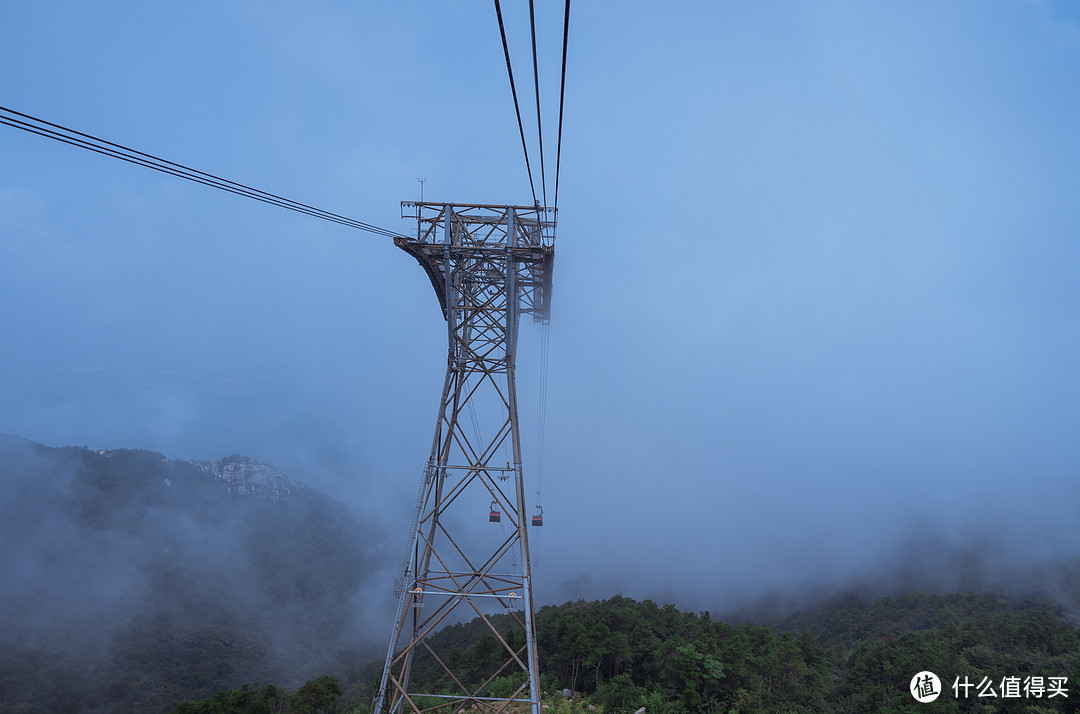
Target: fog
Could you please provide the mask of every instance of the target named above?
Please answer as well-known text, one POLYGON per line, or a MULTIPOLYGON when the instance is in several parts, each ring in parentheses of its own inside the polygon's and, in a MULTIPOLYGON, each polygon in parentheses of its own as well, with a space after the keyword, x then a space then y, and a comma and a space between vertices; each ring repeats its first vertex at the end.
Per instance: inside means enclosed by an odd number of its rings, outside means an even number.
POLYGON ((15 437, 0 434, 0 546, 0 647, 10 699, 46 674, 16 674, 28 660, 41 656, 66 684, 59 692, 79 692, 82 711, 115 711, 140 703, 113 689, 134 678, 144 682, 140 694, 174 703, 178 686, 191 695, 203 687, 206 694, 248 682, 274 681, 292 687, 328 671, 347 674, 375 657, 375 629, 386 606, 380 592, 389 563, 383 542, 338 504, 296 483, 283 499, 230 491, 223 482, 192 463, 168 460, 152 452, 45 448, 15 437), (105 701, 95 704, 107 686, 105 701))
MULTIPOLYGON (((771 596, 788 602, 849 587, 950 589, 1049 580, 1077 555, 1080 320, 1077 311, 1080 30, 1076 8, 1063 2, 925 4, 633 2, 574 6, 569 45, 542 495, 546 526, 532 537, 538 602, 624 593, 723 613, 771 596)), ((347 504, 398 557, 431 437, 445 363, 445 327, 428 280, 389 240, 299 216, 0 126, 0 369, 0 430, 50 445, 151 449, 179 459, 250 455, 347 504)), ((5 106, 358 219, 403 232, 398 202, 419 197, 458 203, 528 203, 531 199, 494 13, 488 5, 193 3, 167 8, 120 1, 104 7, 19 5, 7 9, 0 37, 5 106)), ((540 334, 524 325, 518 374, 530 505, 536 502, 540 334)), ((550 7, 539 19, 547 174, 553 176, 562 8, 550 7)), ((524 112, 529 117, 527 17, 515 6, 506 18, 524 112)), ((109 594, 88 587, 88 607, 109 594)))

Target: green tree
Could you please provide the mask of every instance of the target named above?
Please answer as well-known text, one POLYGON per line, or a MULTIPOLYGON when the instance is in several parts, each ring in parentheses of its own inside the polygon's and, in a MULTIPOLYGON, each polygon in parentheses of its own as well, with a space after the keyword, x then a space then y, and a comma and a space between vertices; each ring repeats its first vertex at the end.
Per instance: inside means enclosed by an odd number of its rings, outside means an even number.
POLYGON ((700 708, 706 701, 715 697, 718 693, 718 683, 724 676, 723 665, 709 654, 701 652, 692 643, 675 648, 679 672, 682 682, 682 702, 688 709, 695 710, 700 708))
POLYGON ((291 702, 291 711, 297 714, 331 714, 336 708, 336 703, 341 694, 341 689, 337 679, 328 675, 324 675, 314 680, 310 680, 298 689, 291 702))

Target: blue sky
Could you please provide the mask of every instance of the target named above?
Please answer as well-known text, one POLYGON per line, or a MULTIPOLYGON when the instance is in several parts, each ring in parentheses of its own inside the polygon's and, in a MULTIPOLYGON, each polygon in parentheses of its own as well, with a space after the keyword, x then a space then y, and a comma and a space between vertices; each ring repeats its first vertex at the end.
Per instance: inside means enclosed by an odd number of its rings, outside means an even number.
MULTIPOLYGON (((672 593, 713 609, 772 589, 855 578, 881 567, 914 532, 961 544, 991 535, 1003 562, 1074 555, 1080 398, 1077 266, 1080 262, 1080 12, 1070 2, 709 2, 577 4, 572 15, 551 348, 538 596, 672 593)), ((445 364, 445 329, 427 277, 388 240, 276 209, 0 126, 0 429, 51 445, 150 448, 181 459, 250 454, 362 509, 403 541, 421 467, 426 458, 445 364)), ((493 8, 488 3, 8 3, 0 29, 0 104, 303 202, 400 231, 399 201, 416 198, 422 176, 428 200, 523 204, 531 201, 493 8)), ((548 183, 552 187, 562 7, 545 2, 538 26, 548 183)), ((520 364, 527 470, 535 461, 539 332, 525 326, 520 364)), ((508 29, 525 116, 533 117, 525 3, 506 3, 508 29)))

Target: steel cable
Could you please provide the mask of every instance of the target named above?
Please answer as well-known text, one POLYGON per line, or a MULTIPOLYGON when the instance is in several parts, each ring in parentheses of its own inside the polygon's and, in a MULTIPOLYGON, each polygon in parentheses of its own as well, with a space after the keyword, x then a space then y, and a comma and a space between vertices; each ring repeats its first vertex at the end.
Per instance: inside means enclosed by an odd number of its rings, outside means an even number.
POLYGON ((566 69, 566 65, 568 38, 568 28, 570 16, 570 8, 571 0, 566 0, 565 7, 561 74, 557 147, 556 168, 554 191, 554 206, 557 211, 558 203, 558 197, 559 175, 561 156, 561 141, 562 135, 566 69))
POLYGON ((530 23, 534 72, 534 87, 536 102, 538 138, 540 159, 542 194, 544 207, 547 208, 545 169, 543 146, 543 136, 541 118, 541 103, 539 90, 537 49, 535 23, 534 0, 529 0, 530 23))
POLYGON ((498 0, 494 0, 502 43, 503 47, 518 125, 530 184, 530 189, 533 197, 534 205, 536 202, 536 193, 528 154, 526 141, 512 69, 510 56, 500 4, 498 0))
POLYGON ((390 238, 407 237, 400 233, 330 212, 204 172, 105 140, 4 107, 0 107, 0 123, 41 136, 164 173, 307 215, 390 238))

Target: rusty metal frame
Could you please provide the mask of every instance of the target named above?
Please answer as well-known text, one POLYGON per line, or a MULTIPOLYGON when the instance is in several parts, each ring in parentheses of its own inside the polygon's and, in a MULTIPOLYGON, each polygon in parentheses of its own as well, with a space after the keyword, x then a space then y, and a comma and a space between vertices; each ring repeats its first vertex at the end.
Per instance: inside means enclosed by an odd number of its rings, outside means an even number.
POLYGON ((447 324, 449 345, 446 376, 430 455, 422 477, 404 561, 396 584, 398 607, 373 712, 418 713, 451 705, 454 713, 470 708, 495 714, 506 711, 512 702, 530 703, 533 714, 540 714, 539 671, 536 650, 528 535, 515 380, 515 357, 519 317, 524 314, 543 324, 549 320, 554 250, 554 210, 538 207, 402 202, 402 217, 417 220, 416 238, 395 238, 395 244, 417 260, 431 281, 447 324), (503 663, 473 689, 427 644, 427 638, 463 606, 467 617, 478 617, 489 627, 504 655, 503 663), (479 545, 475 536, 480 528, 467 528, 453 517, 469 505, 465 495, 481 492, 498 504, 512 530, 508 536, 479 545), (409 678, 416 653, 426 652, 456 685, 456 692, 410 692, 409 678), (486 688, 506 671, 525 673, 525 683, 507 699, 485 695, 486 688), (490 619, 495 613, 509 614, 511 622, 524 633, 525 646, 514 648, 490 619), (429 696, 442 702, 436 707, 421 708, 416 698, 429 696), (476 422, 476 408, 484 406, 485 437, 476 422), (507 561, 519 557, 521 569, 506 573, 507 561), (468 434, 463 412, 473 418, 475 434, 468 434), (513 478, 512 494, 500 484, 513 478), (512 458, 499 463, 508 447, 512 458), (425 600, 434 606, 424 617, 425 600))

